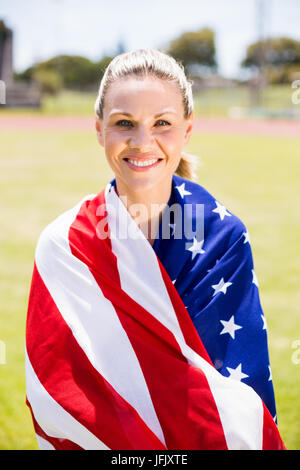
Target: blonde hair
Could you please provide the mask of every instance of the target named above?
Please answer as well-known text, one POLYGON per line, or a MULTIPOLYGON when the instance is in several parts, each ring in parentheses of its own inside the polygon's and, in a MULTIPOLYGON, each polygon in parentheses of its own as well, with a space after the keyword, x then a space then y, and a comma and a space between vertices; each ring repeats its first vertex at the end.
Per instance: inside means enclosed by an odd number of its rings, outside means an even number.
MULTIPOLYGON (((194 108, 193 104, 192 85, 193 82, 186 77, 183 65, 167 54, 158 50, 150 49, 140 49, 121 54, 115 57, 109 64, 105 71, 99 87, 98 95, 95 104, 95 112, 100 119, 103 119, 104 100, 108 89, 112 83, 119 79, 133 75, 143 77, 150 75, 165 80, 177 83, 182 95, 184 110, 184 118, 187 119, 191 114, 194 108)), ((182 152, 181 159, 175 173, 184 178, 192 180, 196 178, 195 170, 197 165, 197 157, 182 152)))

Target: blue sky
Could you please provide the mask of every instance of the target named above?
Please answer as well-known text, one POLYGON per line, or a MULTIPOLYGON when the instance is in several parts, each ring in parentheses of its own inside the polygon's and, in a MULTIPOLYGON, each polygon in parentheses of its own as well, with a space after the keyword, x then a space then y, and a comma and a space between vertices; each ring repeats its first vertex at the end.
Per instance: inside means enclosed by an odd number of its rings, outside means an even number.
POLYGON ((114 53, 118 42, 122 40, 128 50, 146 47, 161 48, 184 31, 210 27, 216 32, 217 59, 220 73, 229 77, 238 77, 240 73, 239 64, 243 57, 247 46, 258 38, 259 30, 266 36, 287 35, 300 40, 300 0, 264 0, 265 10, 264 21, 258 14, 257 6, 260 0, 105 0, 0 0, 0 16, 14 31, 14 69, 20 72, 37 61, 45 60, 61 53, 82 55, 97 61, 105 54, 114 53))

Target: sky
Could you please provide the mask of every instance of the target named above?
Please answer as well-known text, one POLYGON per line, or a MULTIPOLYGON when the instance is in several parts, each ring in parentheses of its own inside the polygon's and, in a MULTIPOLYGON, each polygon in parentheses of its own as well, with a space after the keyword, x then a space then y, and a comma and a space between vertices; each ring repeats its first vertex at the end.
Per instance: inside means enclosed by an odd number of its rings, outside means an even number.
POLYGON ((15 71, 20 72, 35 63, 60 54, 81 55, 96 61, 107 55, 116 53, 118 43, 122 40, 126 51, 142 48, 165 48, 170 41, 186 31, 193 31, 206 27, 212 28, 215 32, 218 65, 220 74, 229 78, 241 78, 240 62, 244 57, 247 46, 262 36, 288 36, 300 40, 300 0, 25 0, 0 0, 0 19, 4 20, 7 26, 13 29, 14 37, 13 62, 15 71))

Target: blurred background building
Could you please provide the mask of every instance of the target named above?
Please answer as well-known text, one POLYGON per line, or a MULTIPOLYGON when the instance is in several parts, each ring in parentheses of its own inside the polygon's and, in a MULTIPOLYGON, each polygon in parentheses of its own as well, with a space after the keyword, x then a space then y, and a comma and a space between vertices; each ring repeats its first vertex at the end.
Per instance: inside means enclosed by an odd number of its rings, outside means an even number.
POLYGON ((15 82, 13 70, 13 31, 5 25, 4 21, 0 19, 0 79, 5 85, 4 89, 5 91, 5 97, 3 105, 7 107, 39 107, 41 102, 41 93, 40 88, 37 83, 23 82, 15 82))

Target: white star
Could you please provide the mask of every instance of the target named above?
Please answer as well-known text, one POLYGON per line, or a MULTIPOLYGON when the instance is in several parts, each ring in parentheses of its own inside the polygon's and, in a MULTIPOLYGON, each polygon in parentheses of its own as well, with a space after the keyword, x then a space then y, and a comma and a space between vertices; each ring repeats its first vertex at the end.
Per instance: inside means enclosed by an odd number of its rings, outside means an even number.
POLYGON ((237 367, 236 369, 233 369, 229 367, 226 367, 226 368, 230 374, 230 378, 240 381, 245 378, 249 377, 248 375, 243 373, 241 370, 241 362, 237 367))
POLYGON ((261 316, 263 323, 263 328, 261 329, 266 330, 267 330, 267 326, 266 319, 264 315, 261 315, 261 316))
POLYGON ((257 277, 255 272, 253 268, 251 271, 252 271, 253 279, 252 278, 252 283, 254 283, 257 287, 259 286, 257 277))
POLYGON ((249 231, 243 233, 243 234, 245 238, 244 243, 244 244, 248 242, 250 245, 250 234, 247 232, 249 231))
POLYGON ((176 188, 179 192, 182 198, 184 198, 185 195, 191 195, 192 193, 186 190, 185 189, 185 183, 182 183, 180 186, 176 186, 176 188))
MULTIPOLYGON (((214 267, 216 266, 219 261, 219 259, 217 259, 214 267)), ((212 268, 206 271, 209 273, 212 269, 212 268)))
POLYGON ((189 248, 187 248, 187 250, 192 252, 192 261, 197 254, 201 254, 205 253, 205 250, 202 250, 202 247, 204 243, 204 240, 198 242, 195 236, 193 240, 193 245, 189 248))
POLYGON ((214 297, 217 293, 222 292, 225 294, 226 294, 226 291, 229 286, 233 284, 230 282, 224 282, 224 278, 222 278, 217 285, 212 285, 212 287, 215 291, 213 295, 214 297))
POLYGON ((175 284, 175 283, 177 279, 176 279, 171 282, 174 284, 175 284))
POLYGON ((217 206, 212 212, 215 212, 219 214, 221 219, 222 220, 223 220, 225 216, 231 216, 231 214, 227 211, 226 207, 222 205, 217 201, 215 201, 215 202, 217 206))
POLYGON ((234 316, 230 316, 232 317, 227 321, 220 320, 223 326, 223 330, 221 331, 220 335, 227 333, 234 339, 235 339, 235 330, 241 329, 243 327, 234 323, 234 316))
POLYGON ((270 365, 268 366, 269 372, 269 377, 268 381, 272 381, 272 376, 271 369, 270 365))
POLYGON ((168 224, 171 229, 173 230, 171 234, 173 237, 174 235, 174 233, 176 224, 175 223, 173 224, 170 223, 168 224))
POLYGON ((111 191, 112 187, 111 183, 108 183, 106 187, 106 193, 109 193, 111 191))

